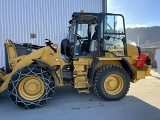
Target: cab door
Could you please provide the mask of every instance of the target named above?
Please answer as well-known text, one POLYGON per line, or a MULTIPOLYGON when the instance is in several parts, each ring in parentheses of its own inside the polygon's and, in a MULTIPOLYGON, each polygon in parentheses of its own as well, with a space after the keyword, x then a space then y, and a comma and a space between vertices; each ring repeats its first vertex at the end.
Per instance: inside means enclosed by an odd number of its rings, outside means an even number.
POLYGON ((122 15, 118 14, 104 14, 102 15, 101 24, 101 50, 104 51, 108 51, 113 53, 117 56, 125 56, 127 52, 126 49, 127 51, 126 42, 126 35, 124 21, 124 17, 122 15))

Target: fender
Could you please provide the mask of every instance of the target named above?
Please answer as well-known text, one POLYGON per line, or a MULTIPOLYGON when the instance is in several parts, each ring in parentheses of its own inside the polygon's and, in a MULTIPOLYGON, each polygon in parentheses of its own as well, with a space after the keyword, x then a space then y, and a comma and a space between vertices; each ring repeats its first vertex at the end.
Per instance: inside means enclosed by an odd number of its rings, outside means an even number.
POLYGON ((93 82, 94 72, 96 67, 100 61, 98 61, 100 60, 96 58, 92 61, 91 66, 89 69, 88 76, 89 81, 88 82, 92 84, 93 82))
MULTIPOLYGON (((35 60, 33 58, 34 63, 35 63, 39 66, 43 67, 44 69, 49 70, 50 73, 54 73, 55 76, 59 83, 60 83, 60 81, 59 77, 56 72, 50 65, 43 61, 39 59, 35 60)), ((53 75, 53 77, 54 77, 54 76, 53 75)))
POLYGON ((131 79, 133 79, 134 73, 132 68, 129 62, 124 58, 122 58, 122 60, 120 62, 125 70, 126 70, 129 75, 131 79))
MULTIPOLYGON (((96 58, 96 60, 95 58, 91 64, 91 67, 89 68, 88 77, 89 81, 88 82, 92 84, 93 83, 93 79, 96 66, 99 64, 100 60, 96 58)), ((123 59, 118 61, 122 64, 122 65, 125 70, 126 70, 129 75, 131 79, 133 79, 134 73, 132 68, 128 61, 124 58, 121 58, 123 59)))

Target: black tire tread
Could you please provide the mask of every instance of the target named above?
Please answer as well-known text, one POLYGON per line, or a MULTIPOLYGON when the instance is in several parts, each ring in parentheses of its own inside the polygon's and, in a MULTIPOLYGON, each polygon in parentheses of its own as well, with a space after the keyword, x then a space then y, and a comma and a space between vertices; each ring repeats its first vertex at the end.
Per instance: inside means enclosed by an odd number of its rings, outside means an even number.
POLYGON ((53 77, 44 69, 35 65, 30 65, 18 70, 18 71, 13 74, 10 81, 8 86, 9 96, 12 101, 18 106, 22 108, 29 109, 37 108, 44 105, 45 104, 51 99, 55 92, 55 85, 53 77), (36 76, 38 77, 44 82, 45 86, 45 90, 42 96, 38 99, 33 101, 29 101, 22 98, 18 92, 18 86, 21 80, 24 80, 22 79, 28 76, 36 76))
POLYGON ((94 78, 94 83, 93 88, 95 93, 100 99, 110 101, 115 101, 121 99, 126 96, 127 93, 130 87, 130 81, 128 81, 128 87, 126 91, 125 90, 125 94, 122 94, 124 95, 118 98, 113 99, 104 97, 105 96, 100 95, 99 91, 98 93, 98 88, 96 87, 97 85, 97 83, 99 79, 100 74, 107 69, 114 68, 112 67, 119 68, 122 70, 123 70, 123 73, 124 71, 127 76, 125 76, 129 79, 130 79, 129 75, 126 71, 126 70, 118 66, 111 65, 107 65, 102 67, 95 73, 94 78))

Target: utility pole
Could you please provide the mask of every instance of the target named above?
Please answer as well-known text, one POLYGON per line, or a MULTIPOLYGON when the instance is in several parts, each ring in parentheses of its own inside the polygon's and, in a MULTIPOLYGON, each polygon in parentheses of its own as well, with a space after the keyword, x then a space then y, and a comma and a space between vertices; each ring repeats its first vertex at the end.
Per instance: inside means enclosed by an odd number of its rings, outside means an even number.
POLYGON ((139 46, 139 36, 137 36, 137 46, 139 46))
POLYGON ((102 12, 108 13, 107 12, 107 0, 102 0, 102 12))

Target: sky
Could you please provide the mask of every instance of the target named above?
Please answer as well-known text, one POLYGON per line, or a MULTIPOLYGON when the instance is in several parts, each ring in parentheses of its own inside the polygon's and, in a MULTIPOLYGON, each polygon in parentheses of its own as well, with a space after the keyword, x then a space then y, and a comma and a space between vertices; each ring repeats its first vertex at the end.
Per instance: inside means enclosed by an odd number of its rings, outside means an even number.
POLYGON ((124 15, 125 19, 126 27, 139 27, 156 26, 160 26, 160 0, 107 0, 107 12, 112 13, 119 13, 124 15))

